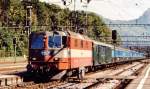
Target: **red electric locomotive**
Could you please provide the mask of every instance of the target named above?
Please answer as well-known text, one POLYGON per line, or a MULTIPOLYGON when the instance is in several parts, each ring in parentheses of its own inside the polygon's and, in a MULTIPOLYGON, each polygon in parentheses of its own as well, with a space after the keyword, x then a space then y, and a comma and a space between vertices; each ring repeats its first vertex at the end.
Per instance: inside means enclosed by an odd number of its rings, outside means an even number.
POLYGON ((85 68, 93 65, 92 56, 92 41, 86 36, 78 34, 73 32, 67 31, 49 31, 51 32, 45 31, 47 32, 34 32, 30 35, 29 40, 29 56, 27 70, 31 72, 46 73, 52 74, 57 71, 58 72, 66 70, 68 71, 72 71, 77 70, 79 75, 79 77, 83 77, 83 76, 85 72, 85 68))

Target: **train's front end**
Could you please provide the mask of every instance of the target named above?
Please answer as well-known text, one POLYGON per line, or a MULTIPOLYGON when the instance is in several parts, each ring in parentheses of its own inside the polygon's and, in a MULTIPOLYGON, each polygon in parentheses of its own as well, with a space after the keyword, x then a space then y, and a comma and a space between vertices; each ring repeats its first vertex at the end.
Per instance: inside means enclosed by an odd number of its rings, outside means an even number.
POLYGON ((66 69, 68 69, 68 56, 67 54, 69 50, 68 51, 67 44, 67 34, 64 32, 59 31, 55 32, 51 31, 52 32, 36 32, 31 34, 29 38, 29 57, 28 61, 27 70, 31 72, 40 72, 38 73, 48 72, 52 71, 52 72, 61 70, 66 69))

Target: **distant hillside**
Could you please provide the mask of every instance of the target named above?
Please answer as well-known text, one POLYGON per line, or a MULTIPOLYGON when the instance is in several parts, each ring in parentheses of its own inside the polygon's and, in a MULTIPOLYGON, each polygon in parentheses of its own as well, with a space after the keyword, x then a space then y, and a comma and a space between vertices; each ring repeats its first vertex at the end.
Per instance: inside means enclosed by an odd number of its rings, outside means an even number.
POLYGON ((137 20, 138 23, 146 24, 150 24, 150 9, 149 9, 142 15, 144 16, 142 16, 138 19, 137 20))
MULTIPOLYGON (((113 30, 117 30, 120 36, 150 36, 150 26, 132 26, 128 27, 130 26, 126 26, 120 27, 121 26, 117 26, 115 27, 109 27, 113 30)), ((150 24, 150 9, 148 9, 144 14, 137 19, 128 21, 124 21, 114 20, 104 19, 104 21, 108 24, 150 24)), ((137 37, 139 38, 135 37, 127 37, 129 38, 125 37, 122 37, 122 40, 125 41, 149 41, 149 38, 137 37)), ((124 43, 126 47, 127 46, 131 44, 132 43, 127 42, 129 43, 124 43)), ((139 44, 134 42, 133 44, 138 45, 136 44, 143 46, 143 44, 139 43, 139 44)), ((148 43, 149 45, 150 43, 150 42, 148 43)), ((147 45, 147 43, 144 44, 147 45)))

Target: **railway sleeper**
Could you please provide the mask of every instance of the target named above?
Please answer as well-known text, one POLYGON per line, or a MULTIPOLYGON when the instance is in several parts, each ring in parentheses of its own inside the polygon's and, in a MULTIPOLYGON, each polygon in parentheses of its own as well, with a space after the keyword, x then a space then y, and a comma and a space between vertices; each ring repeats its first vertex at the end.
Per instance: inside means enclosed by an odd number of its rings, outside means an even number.
POLYGON ((24 81, 23 80, 21 77, 13 75, 1 75, 0 80, 0 86, 8 86, 20 84, 24 81))

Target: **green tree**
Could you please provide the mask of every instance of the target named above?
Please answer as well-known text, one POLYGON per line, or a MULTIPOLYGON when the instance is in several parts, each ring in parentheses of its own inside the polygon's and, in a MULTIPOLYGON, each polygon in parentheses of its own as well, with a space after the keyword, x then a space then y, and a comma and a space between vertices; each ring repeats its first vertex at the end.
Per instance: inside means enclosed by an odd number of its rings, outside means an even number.
POLYGON ((10 2, 10 6, 8 7, 10 7, 8 12, 10 23, 9 21, 9 26, 13 25, 18 26, 23 25, 23 23, 25 20, 25 18, 24 18, 26 14, 25 15, 26 12, 22 4, 20 4, 22 3, 17 1, 19 0, 11 0, 10 2))
POLYGON ((10 2, 10 0, 1 0, 0 3, 0 9, 1 7, 0 13, 0 17, 1 25, 3 26, 7 26, 8 21, 8 17, 7 12, 9 8, 10 2))
MULTIPOLYGON (((62 28, 69 30, 74 31, 81 29, 81 28, 87 31, 86 34, 87 35, 93 39, 97 39, 95 40, 106 42, 112 40, 107 36, 111 36, 111 31, 106 25, 102 19, 102 17, 99 17, 97 14, 89 12, 81 11, 70 11, 67 7, 66 9, 62 9, 58 6, 53 4, 49 5, 48 3, 42 2, 38 2, 38 0, 31 0, 31 5, 33 6, 32 11, 32 17, 31 15, 32 23, 32 31, 40 31, 38 30, 46 31, 44 30, 48 31, 53 30, 50 28, 54 25, 57 25, 58 30, 62 28)), ((24 33, 24 28, 21 28, 24 24, 26 19, 25 16, 26 16, 26 12, 25 5, 30 3, 23 2, 16 0, 1 0, 0 3, 0 26, 4 26, 2 27, 0 27, 0 49, 4 49, 2 48, 4 40, 7 45, 7 50, 13 50, 13 45, 12 40, 15 36, 17 39, 17 55, 22 55, 26 50, 27 52, 28 42, 28 38, 27 34, 24 33), (18 28, 9 28, 13 26, 18 27, 20 28, 18 28)))

